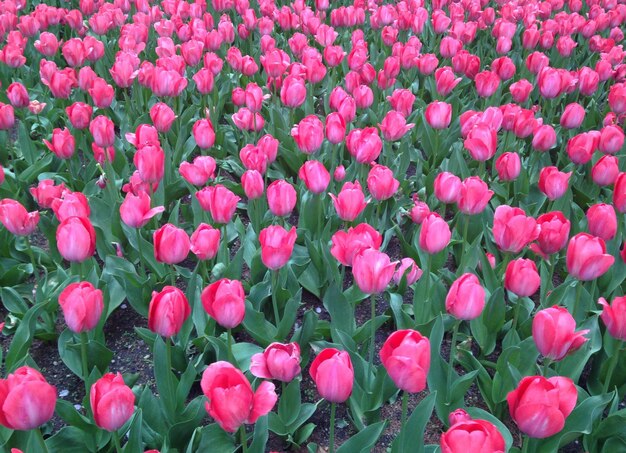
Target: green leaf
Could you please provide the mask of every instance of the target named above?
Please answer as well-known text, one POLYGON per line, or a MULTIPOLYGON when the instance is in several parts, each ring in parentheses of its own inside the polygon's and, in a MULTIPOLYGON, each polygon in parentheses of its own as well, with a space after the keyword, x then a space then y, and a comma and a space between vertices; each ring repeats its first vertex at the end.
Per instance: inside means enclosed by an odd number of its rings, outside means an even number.
POLYGON ((127 442, 123 449, 124 453, 133 453, 142 451, 143 447, 142 436, 142 426, 143 422, 142 411, 141 409, 137 409, 135 413, 129 429, 128 438, 127 442))
MULTIPOLYGON (((89 449, 85 442, 85 436, 84 432, 73 426, 62 428, 59 432, 46 440, 46 445, 49 452, 55 452, 59 451, 70 453, 84 453, 89 450, 89 449)), ((31 451, 39 451, 38 449, 28 450, 31 451)))
POLYGON ((12 372, 17 366, 26 356, 33 339, 35 331, 38 316, 48 303, 42 302, 31 307, 26 313, 17 329, 6 356, 5 363, 5 367, 8 372, 12 372))
POLYGON ((213 452, 234 453, 239 447, 234 444, 231 436, 223 430, 216 424, 210 424, 210 425, 203 427, 200 432, 200 442, 197 449, 194 451, 199 452, 213 452))
POLYGON ((432 392, 423 399, 415 408, 409 417, 405 426, 403 426, 401 431, 393 443, 392 453, 404 453, 408 451, 415 453, 423 453, 424 449, 424 431, 433 411, 436 399, 436 392, 432 392))
POLYGON ((269 437, 268 426, 268 419, 267 415, 261 417, 257 420, 255 424, 254 431, 253 440, 248 449, 249 453, 265 453, 266 445, 269 437))
POLYGON ((278 411, 278 415, 285 425, 289 425, 293 423, 299 415, 301 407, 300 380, 295 379, 286 386, 279 400, 278 411))
POLYGON ((345 442, 341 447, 336 450, 336 453, 369 453, 381 435, 386 425, 386 421, 382 421, 368 426, 345 442))
POLYGON ((177 407, 176 390, 178 383, 170 368, 170 360, 168 356, 167 346, 160 336, 157 336, 154 344, 154 374, 157 388, 160 398, 163 403, 164 413, 171 418, 175 416, 177 407))
POLYGON ((345 296, 334 283, 329 286, 324 295, 323 300, 324 306, 329 313, 331 318, 331 324, 333 328, 343 331, 351 335, 353 334, 356 328, 356 322, 354 316, 354 309, 345 296))

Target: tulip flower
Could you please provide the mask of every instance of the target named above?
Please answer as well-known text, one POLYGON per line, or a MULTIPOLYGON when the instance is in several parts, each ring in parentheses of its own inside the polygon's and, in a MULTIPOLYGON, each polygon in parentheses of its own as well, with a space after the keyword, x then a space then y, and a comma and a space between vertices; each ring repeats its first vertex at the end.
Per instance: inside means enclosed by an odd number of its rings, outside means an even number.
POLYGON ((621 341, 626 341, 626 296, 621 297, 615 297, 613 301, 609 304, 606 299, 600 297, 599 302, 603 309, 600 316, 607 329, 611 336, 621 341))
POLYGON ((261 254, 262 260, 265 266, 272 270, 277 270, 284 266, 290 259, 297 236, 296 228, 294 226, 287 232, 282 226, 276 225, 272 225, 262 230, 259 236, 259 241, 261 244, 261 254))
POLYGON ((522 209, 505 205, 501 205, 496 208, 494 216, 494 222, 492 231, 496 245, 504 252, 518 253, 529 243, 537 239, 539 232, 535 219, 531 217, 527 217, 522 209))
POLYGON ((605 273, 613 264, 615 260, 613 256, 606 253, 606 246, 604 240, 586 233, 580 233, 570 239, 567 250, 566 259, 567 269, 570 275, 575 278, 582 281, 588 281, 596 279, 605 273))
POLYGON ((190 239, 190 249, 192 253, 194 253, 199 260, 207 260, 212 259, 216 256, 219 249, 221 233, 219 229, 214 228, 206 223, 201 223, 191 236, 190 239))
POLYGON ((532 327, 532 336, 536 346, 540 353, 548 359, 557 361, 561 360, 567 355, 579 349, 589 339, 584 336, 590 330, 575 331, 576 327, 576 323, 573 317, 565 307, 554 306, 549 308, 538 311, 533 318, 532 327))
POLYGON ((510 152, 503 153, 497 160, 495 164, 499 179, 506 181, 512 181, 516 179, 519 175, 521 171, 521 162, 520 157, 518 153, 510 152))
POLYGON ((35 200, 40 206, 42 208, 51 208, 55 198, 60 198, 66 189, 64 183, 57 185, 56 186, 54 181, 50 179, 46 179, 39 181, 37 187, 31 187, 29 191, 35 200))
POLYGON ((406 279, 406 285, 409 286, 413 285, 423 274, 422 270, 420 269, 412 258, 404 258, 400 261, 400 265, 393 275, 393 280, 396 285, 400 285, 404 276, 406 279))
POLYGON ((290 214, 295 207, 297 200, 297 194, 293 186, 285 180, 280 179, 273 182, 267 187, 267 199, 270 211, 276 216, 286 216, 290 214))
POLYGON ((367 182, 368 188, 374 199, 381 201, 391 198, 397 191, 400 185, 399 181, 395 179, 393 172, 388 168, 382 165, 375 164, 370 171, 367 178, 367 182))
POLYGON ((243 287, 240 281, 223 278, 211 284, 204 289, 201 294, 201 298, 202 304, 205 310, 218 324, 227 329, 231 329, 237 326, 243 321, 245 314, 245 295, 243 287))
POLYGON ((462 183, 459 177, 449 172, 445 171, 438 174, 435 178, 433 183, 435 196, 441 203, 448 204, 456 203, 460 194, 461 187, 462 183))
POLYGON ((329 194, 338 215, 343 221, 351 222, 355 220, 367 205, 363 191, 359 182, 355 181, 354 183, 346 182, 338 195, 329 194))
POLYGON ((600 158, 592 167, 592 179, 594 183, 601 186, 605 186, 614 184, 619 174, 618 160, 616 156, 607 155, 600 158))
POLYGON ((426 216, 422 222, 419 237, 419 247, 431 255, 441 252, 450 243, 451 233, 448 223, 438 214, 432 212, 426 216))
POLYGON ((320 149, 324 139, 324 126, 321 120, 315 115, 309 115, 297 124, 291 129, 291 134, 296 144, 301 151, 306 154, 312 154, 316 152, 320 149))
POLYGON ((414 124, 407 124, 405 117, 400 113, 394 110, 390 110, 385 116, 379 126, 383 136, 388 141, 396 141, 400 139, 416 125, 414 124))
POLYGON ((504 284, 505 288, 520 297, 529 297, 537 291, 541 283, 541 279, 538 272, 535 264, 532 260, 519 258, 508 263, 505 273, 504 284))
POLYGON ((196 193, 196 196, 201 206, 205 211, 209 211, 215 223, 226 224, 230 222, 236 210, 240 198, 221 184, 213 186, 208 186, 196 193))
POLYGON ((364 250, 370 248, 378 250, 382 243, 382 235, 368 224, 363 223, 351 228, 347 231, 337 231, 331 238, 332 244, 330 252, 343 266, 351 266, 355 257, 364 250))
POLYGON ((203 186, 211 179, 215 178, 216 162, 212 156, 197 156, 193 161, 193 163, 186 162, 182 162, 179 167, 179 173, 188 183, 198 186, 203 186))
POLYGON ((173 225, 168 223, 163 226, 154 232, 153 236, 154 248, 154 256, 157 261, 173 265, 182 262, 187 256, 190 249, 190 239, 186 232, 182 229, 178 228, 173 225))
POLYGON ((117 436, 114 432, 121 428, 131 417, 134 411, 135 396, 131 388, 126 385, 121 374, 119 372, 115 374, 109 372, 96 381, 92 386, 89 394, 90 400, 90 404, 93 414, 94 420, 97 426, 107 431, 112 432, 117 436))
POLYGON ((469 320, 477 318, 483 311, 485 304, 485 291, 475 274, 465 273, 455 280, 450 288, 445 301, 446 311, 458 319, 465 320, 469 320))
POLYGON ((497 131, 490 126, 481 123, 475 125, 470 131, 467 137, 464 141, 464 146, 468 151, 470 155, 474 160, 481 161, 486 161, 490 159, 495 155, 497 146, 497 131))
POLYGON ((367 294, 377 294, 383 292, 388 285, 392 278, 396 268, 397 262, 391 262, 388 255, 373 248, 364 249, 364 250, 354 257, 352 270, 355 281, 361 291, 367 294))
POLYGON ((305 184, 308 190, 315 194, 321 194, 326 190, 330 182, 330 174, 326 168, 321 162, 313 160, 307 160, 299 170, 298 176, 305 184))
POLYGON ((563 128, 568 129, 575 129, 579 127, 584 120, 585 115, 585 111, 584 107, 577 103, 569 103, 565 108, 561 116, 560 120, 560 124, 563 128))
POLYGON ((442 453, 504 453, 506 446, 503 436, 493 424, 487 420, 473 419, 462 409, 457 409, 450 414, 449 419, 450 426, 448 430, 442 434, 440 441, 440 445, 442 453))
POLYGON ((315 383, 319 394, 323 398, 333 403, 342 403, 346 401, 352 392, 354 377, 354 372, 349 354, 347 352, 338 350, 333 348, 327 348, 320 352, 311 364, 309 372, 311 377, 315 383))
POLYGON ((162 102, 158 102, 152 106, 149 113, 152 121, 155 127, 158 131, 162 133, 166 133, 170 130, 172 125, 174 121, 177 117, 172 109, 166 104, 162 102))
POLYGON ((396 386, 407 393, 417 393, 423 391, 426 387, 426 382, 428 373, 430 366, 430 343, 427 337, 422 336, 418 331, 410 330, 400 330, 393 333, 387 338, 380 351, 380 358, 383 365, 396 386))
POLYGON ((622 172, 616 177, 613 193, 613 204, 618 212, 623 214, 626 213, 626 172, 622 172))
POLYGON ((263 381, 254 393, 249 382, 241 371, 228 362, 218 361, 208 366, 203 373, 201 381, 201 388, 208 400, 205 407, 210 416, 227 432, 234 432, 244 424, 254 424, 258 418, 270 412, 278 398, 274 390, 274 384, 268 381, 263 381))
POLYGON ((601 203, 593 205, 589 208, 586 215, 587 217, 589 232, 593 235, 598 237, 606 241, 612 240, 615 236, 617 232, 617 219, 614 208, 608 204, 601 203))
POLYGON ((480 214, 486 207, 492 197, 494 192, 490 190, 487 184, 477 176, 467 178, 462 182, 457 201, 459 210, 465 214, 470 215, 480 214))
POLYGON ((450 126, 452 111, 452 105, 444 102, 434 101, 427 106, 424 112, 425 119, 429 126, 435 129, 444 129, 450 126))
POLYGON ((537 239, 536 250, 531 244, 531 250, 539 252, 544 256, 550 255, 556 253, 566 246, 569 237, 570 227, 570 221, 559 211, 545 213, 538 217, 537 221, 540 231, 537 239))
POLYGON ((541 376, 527 376, 520 381, 516 389, 510 392, 507 396, 509 411, 512 418, 522 432, 533 438, 546 438, 558 433, 564 428, 566 418, 572 413, 577 401, 577 391, 573 381, 567 377, 556 376, 548 379, 541 376))
POLYGON ((48 383, 40 372, 27 366, 19 367, 5 379, 0 379, 0 425, 12 430, 28 431, 37 428, 50 420, 54 413, 57 398, 56 388, 48 383))
POLYGON ((59 304, 63 312, 64 317, 69 329, 76 333, 84 332, 92 330, 96 327, 100 319, 104 307, 102 291, 96 288, 89 282, 78 282, 68 285, 59 295, 59 304))
POLYGON ((290 382, 301 372, 300 363, 300 346, 296 343, 283 344, 279 343, 271 343, 264 352, 255 354, 251 358, 250 371, 255 377, 266 379, 275 379, 284 382, 290 382))
POLYGON ((142 191, 135 195, 129 192, 126 196, 120 207, 120 215, 123 222, 128 226, 132 228, 141 228, 147 224, 151 218, 165 210, 164 206, 159 206, 154 208, 150 208, 151 198, 146 192, 142 191))
POLYGON ((76 102, 71 105, 65 109, 66 113, 71 124, 73 128, 80 130, 87 128, 89 126, 92 116, 93 110, 91 106, 87 104, 80 102, 76 102))
POLYGON ((382 151, 382 141, 378 133, 378 129, 371 127, 367 127, 363 129, 352 129, 346 138, 346 146, 351 156, 352 156, 360 163, 368 164, 371 162, 376 160, 382 151))
POLYGON ((80 217, 68 217, 58 226, 56 234, 56 241, 59 252, 64 259, 71 262, 83 262, 95 253, 96 236, 95 229, 88 218, 80 217))
POLYGON ((6 198, 0 201, 0 221, 8 231, 15 235, 22 236, 28 236, 36 229, 40 216, 38 211, 28 212, 24 206, 15 200, 6 198))
POLYGON ((191 310, 186 297, 180 289, 172 286, 166 286, 159 292, 153 291, 149 307, 148 320, 148 325, 149 329, 158 334, 168 338, 177 334, 181 329, 183 324, 190 314, 191 310))

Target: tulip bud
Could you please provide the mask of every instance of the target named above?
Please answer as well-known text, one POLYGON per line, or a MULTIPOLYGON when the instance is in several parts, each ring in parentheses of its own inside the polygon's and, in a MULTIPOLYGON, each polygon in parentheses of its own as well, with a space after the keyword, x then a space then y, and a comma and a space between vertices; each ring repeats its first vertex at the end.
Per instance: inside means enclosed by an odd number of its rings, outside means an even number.
POLYGON ((154 256, 156 261, 171 264, 176 264, 186 259, 190 249, 190 241, 186 232, 182 229, 178 228, 173 225, 168 223, 163 226, 154 232, 153 236, 154 248, 154 256))
POLYGON ((131 417, 134 411, 135 396, 131 389, 125 384, 122 376, 119 372, 116 374, 108 373, 94 383, 90 390, 90 404, 96 425, 101 428, 107 431, 112 432, 116 431, 124 425, 131 417))
POLYGON ((191 310, 188 301, 184 293, 179 289, 173 286, 166 286, 159 292, 153 291, 149 307, 148 320, 148 328, 159 335, 166 337, 171 337, 177 334, 185 321, 189 317, 191 310))
POLYGON ((279 343, 271 343, 264 352, 255 354, 251 357, 250 372, 255 376, 259 378, 270 379, 275 379, 284 382, 290 382, 301 372, 300 363, 301 358, 299 345, 296 343, 283 344, 279 343))
POLYGON ((66 323, 71 331, 77 333, 93 330, 97 326, 104 308, 102 291, 95 288, 90 282, 79 282, 68 285, 59 295, 59 301, 66 323))
POLYGON ((315 383, 321 397, 333 403, 343 403, 348 399, 352 391, 354 380, 354 372, 349 354, 347 352, 338 350, 333 348, 328 348, 321 351, 311 364, 309 372, 311 377, 315 383))
POLYGON ((231 329, 237 326, 243 321, 245 314, 245 295, 243 287, 240 281, 223 278, 209 285, 202 291, 201 298, 202 304, 206 312, 221 326, 228 329, 231 329))
POLYGON ((446 307, 446 311, 458 319, 465 320, 471 320, 477 318, 483 311, 485 304, 485 291, 475 274, 465 273, 453 283, 447 295, 445 303, 446 307))

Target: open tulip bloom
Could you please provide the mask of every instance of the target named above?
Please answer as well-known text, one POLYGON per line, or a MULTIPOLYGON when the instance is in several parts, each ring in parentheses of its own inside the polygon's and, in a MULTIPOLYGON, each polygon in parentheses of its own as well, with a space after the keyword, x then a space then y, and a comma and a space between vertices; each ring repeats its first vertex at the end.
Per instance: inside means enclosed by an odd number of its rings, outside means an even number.
POLYGON ((621 403, 626 396, 626 0, 383 0, 102 0, 50 1, 4 0, 0 2, 0 341, 0 452, 50 453, 67 449, 80 452, 311 451, 345 452, 439 450, 445 453, 553 452, 582 446, 590 453, 625 450, 621 403))

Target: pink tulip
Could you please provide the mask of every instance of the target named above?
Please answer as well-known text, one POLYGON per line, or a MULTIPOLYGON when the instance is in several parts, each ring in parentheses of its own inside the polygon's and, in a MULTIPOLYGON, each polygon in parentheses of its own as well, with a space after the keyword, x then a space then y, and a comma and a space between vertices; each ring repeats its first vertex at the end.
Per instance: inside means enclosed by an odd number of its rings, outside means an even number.
POLYGON ((207 260, 212 259, 216 256, 219 249, 221 233, 219 229, 214 228, 206 223, 201 223, 191 236, 190 239, 190 249, 192 253, 194 253, 199 260, 207 260))
POLYGON ((27 366, 23 366, 8 375, 6 379, 0 379, 0 424, 8 429, 25 431, 37 428, 50 420, 54 414, 57 397, 55 387, 49 384, 40 372, 27 366))
POLYGON ((411 393, 417 393, 423 391, 426 387, 426 381, 430 366, 430 355, 431 355, 429 339, 418 332, 414 330, 398 330, 390 335, 383 345, 380 351, 380 357, 383 365, 396 386, 402 390, 411 393))
POLYGON ((606 248, 604 240, 586 233, 580 233, 570 239, 567 250, 566 259, 567 268, 570 275, 578 280, 587 281, 593 280, 604 274, 613 264, 615 260, 613 256, 606 253, 606 248))
POLYGON ((451 233, 448 223, 436 213, 429 213, 422 222, 419 237, 419 244, 420 248, 430 254, 435 254, 441 252, 450 243, 451 233))
POLYGON ((108 373, 94 383, 90 390, 90 403, 96 425, 101 428, 107 431, 112 432, 116 431, 124 425, 131 417, 134 411, 135 396, 131 389, 125 383, 121 374, 119 372, 115 374, 108 373))
POLYGON ((508 263, 505 273, 504 284, 505 288, 520 297, 529 297, 537 291, 541 283, 541 279, 534 262, 528 259, 523 259, 519 258, 508 263))
POLYGON ((485 304, 485 291, 475 274, 465 273, 453 283, 446 297, 445 303, 446 307, 446 311, 458 319, 465 320, 469 320, 477 318, 483 311, 485 304))
POLYGON ((367 181, 368 188, 374 199, 381 201, 391 198, 397 191, 400 185, 399 181, 395 179, 393 172, 388 168, 382 165, 376 164, 375 163, 368 174, 367 181))
POLYGON ((271 213, 276 216, 286 216, 290 214, 295 207, 297 199, 297 194, 293 186, 285 180, 276 180, 269 185, 267 189, 267 200, 271 213))
POLYGON ((605 298, 600 298, 599 301, 603 308, 602 312, 600 316, 608 331, 612 337, 622 341, 626 341, 626 296, 615 297, 610 305, 605 298))
POLYGON ((354 257, 352 271, 356 284, 363 293, 370 294, 376 294, 384 291, 393 277, 397 263, 391 261, 388 255, 373 248, 369 248, 364 250, 354 257))
POLYGON ((38 211, 28 212, 24 206, 15 200, 6 198, 0 201, 0 221, 12 234, 22 236, 28 236, 36 229, 40 216, 38 211))
POLYGON ((238 203, 241 199, 223 185, 219 184, 214 186, 208 186, 196 193, 196 196, 201 206, 205 211, 209 211, 215 223, 226 224, 230 222, 234 214, 238 203))
POLYGON ((104 307, 102 291, 96 288, 89 282, 79 282, 68 285, 59 295, 59 304, 63 312, 66 323, 71 331, 77 333, 93 330, 97 325, 100 319, 104 307))
POLYGON ((95 229, 88 218, 80 217, 70 217, 66 219, 57 227, 56 238, 57 245, 59 252, 64 259, 71 262, 82 262, 95 254, 96 236, 95 229))
POLYGON ((279 343, 271 343, 264 352, 255 354, 251 358, 250 371, 255 377, 266 379, 275 379, 284 382, 290 382, 301 372, 300 363, 301 358, 299 345, 296 343, 283 344, 279 343))
POLYGON ((358 181, 353 182, 355 183, 346 182, 338 195, 329 194, 338 215, 342 220, 350 222, 355 220, 364 209, 368 203, 365 200, 365 196, 358 181))
POLYGON ((494 216, 493 233, 494 241, 500 250, 507 252, 518 253, 529 243, 537 239, 539 232, 535 219, 531 217, 527 217, 522 209, 505 205, 501 205, 496 208, 494 216))
POLYGON ((311 364, 309 372, 311 377, 315 383, 321 397, 333 403, 343 403, 349 398, 352 391, 354 380, 354 372, 349 354, 347 352, 338 350, 333 348, 327 348, 320 352, 311 364))
POLYGON ((579 349, 589 339, 584 337, 590 330, 575 331, 576 327, 576 323, 573 317, 565 307, 555 306, 538 311, 535 315, 532 324, 532 336, 536 346, 540 353, 545 357, 549 359, 558 361, 563 359, 567 355, 579 349))
POLYGON ((137 196, 129 192, 126 196, 120 207, 120 215, 123 222, 128 226, 132 228, 140 228, 146 225, 152 217, 166 210, 162 205, 154 208, 150 208, 151 201, 150 197, 147 193, 142 191, 137 196))
POLYGON ((190 249, 190 241, 186 231, 169 223, 164 225, 153 233, 154 251, 154 256, 156 261, 170 264, 176 264, 186 259, 190 249))
POLYGON ((277 270, 286 265, 292 254, 297 236, 296 228, 292 227, 288 232, 281 225, 273 225, 261 230, 259 237, 259 241, 261 245, 261 257, 265 266, 272 270, 277 270))
POLYGON ((220 325, 225 328, 230 329, 236 327, 243 321, 245 314, 245 295, 243 287, 240 281, 223 278, 206 287, 202 292, 201 297, 202 304, 206 312, 220 325))

